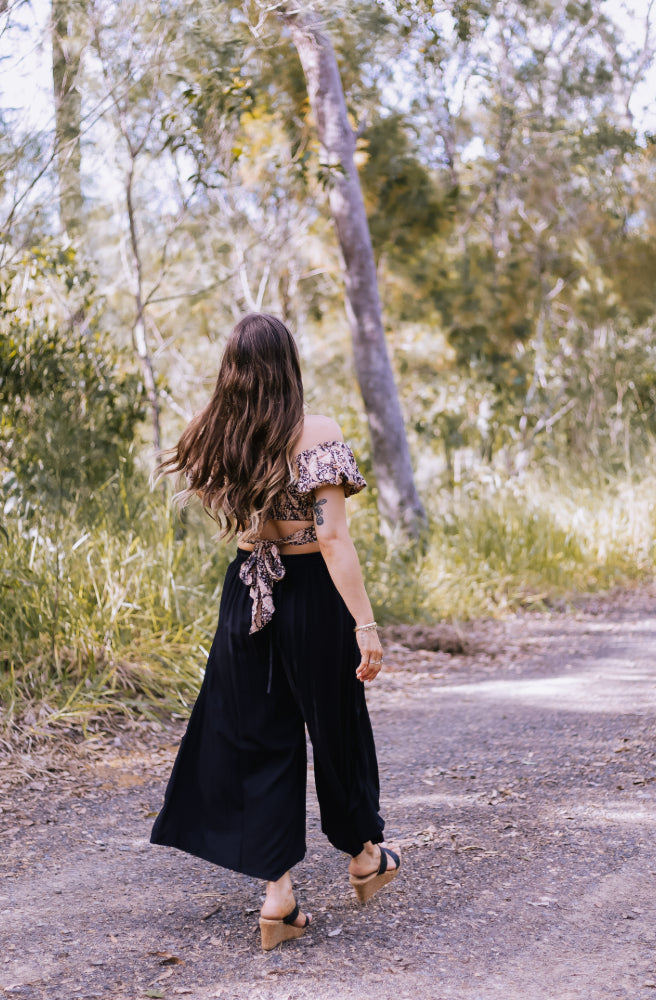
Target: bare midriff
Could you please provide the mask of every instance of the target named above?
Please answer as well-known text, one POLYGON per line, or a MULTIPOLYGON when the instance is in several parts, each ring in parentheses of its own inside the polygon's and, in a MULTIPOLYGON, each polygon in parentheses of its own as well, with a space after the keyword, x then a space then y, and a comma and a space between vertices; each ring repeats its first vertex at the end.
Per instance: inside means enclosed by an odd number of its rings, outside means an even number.
POLYGON ((273 498, 269 511, 270 517, 255 530, 245 530, 238 539, 238 545, 245 555, 240 559, 239 577, 248 588, 252 600, 250 634, 260 631, 271 622, 275 611, 274 600, 275 585, 285 577, 284 556, 320 553, 313 513, 314 490, 326 486, 342 486, 345 497, 353 495, 366 486, 349 445, 342 441, 326 441, 299 452, 294 461, 298 474, 273 498))
MULTIPOLYGON (((319 552, 320 548, 318 541, 302 544, 286 544, 280 541, 298 530, 312 526, 314 522, 310 520, 268 520, 259 529, 259 538, 275 542, 281 555, 288 555, 319 552)), ((238 548, 250 552, 254 550, 254 545, 243 540, 239 537, 238 548)))

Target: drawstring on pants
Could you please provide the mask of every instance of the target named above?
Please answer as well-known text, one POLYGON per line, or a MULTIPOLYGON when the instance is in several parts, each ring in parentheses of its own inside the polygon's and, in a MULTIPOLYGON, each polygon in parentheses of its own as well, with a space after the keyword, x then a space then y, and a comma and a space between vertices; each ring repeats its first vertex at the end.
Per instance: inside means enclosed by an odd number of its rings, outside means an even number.
POLYGON ((269 629, 269 668, 268 675, 267 694, 269 695, 271 692, 272 681, 273 665, 273 635, 271 629, 269 629))

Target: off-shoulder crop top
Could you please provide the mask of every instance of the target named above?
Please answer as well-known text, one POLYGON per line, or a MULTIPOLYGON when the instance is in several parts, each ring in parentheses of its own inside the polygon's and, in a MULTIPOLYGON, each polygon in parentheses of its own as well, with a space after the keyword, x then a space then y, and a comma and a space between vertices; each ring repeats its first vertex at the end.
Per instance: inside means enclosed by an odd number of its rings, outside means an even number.
POLYGON ((270 622, 274 614, 273 585, 284 577, 285 573, 278 546, 283 544, 300 545, 318 541, 313 516, 313 491, 322 486, 342 484, 346 498, 355 494, 366 486, 350 447, 342 441, 328 441, 304 450, 294 457, 297 474, 275 498, 271 507, 270 518, 276 520, 300 521, 306 520, 314 523, 274 541, 251 535, 242 535, 243 540, 254 546, 249 556, 241 565, 240 578, 249 588, 253 603, 250 633, 258 631, 270 622))

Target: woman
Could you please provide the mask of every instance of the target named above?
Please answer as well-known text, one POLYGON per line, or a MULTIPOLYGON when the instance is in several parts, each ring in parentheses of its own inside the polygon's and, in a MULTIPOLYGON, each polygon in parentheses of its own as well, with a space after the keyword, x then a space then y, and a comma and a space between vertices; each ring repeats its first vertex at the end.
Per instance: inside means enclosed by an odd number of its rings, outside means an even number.
POLYGON ((289 870, 305 856, 306 726, 312 741, 316 784, 323 831, 334 846, 350 855, 350 882, 362 903, 398 873, 398 855, 383 846, 376 753, 362 683, 375 678, 381 669, 382 650, 345 514, 345 498, 366 486, 337 423, 323 416, 304 416, 302 382, 296 345, 285 324, 270 315, 252 314, 238 322, 227 343, 213 396, 203 411, 193 419, 159 471, 184 474, 188 486, 178 497, 182 503, 195 494, 221 526, 223 535, 238 534, 238 553, 226 572, 216 632, 199 697, 193 709, 151 837, 153 843, 173 846, 227 868, 267 880, 260 920, 263 947, 268 950, 281 941, 304 934, 312 916, 298 912, 289 870))

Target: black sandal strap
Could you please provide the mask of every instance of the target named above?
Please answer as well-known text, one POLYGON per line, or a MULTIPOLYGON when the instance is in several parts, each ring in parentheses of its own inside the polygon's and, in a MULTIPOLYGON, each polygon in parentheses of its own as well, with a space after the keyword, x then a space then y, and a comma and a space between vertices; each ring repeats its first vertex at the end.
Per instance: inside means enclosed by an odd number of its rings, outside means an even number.
POLYGON ((400 858, 395 852, 388 848, 380 846, 381 856, 380 865, 377 874, 384 874, 387 870, 388 866, 387 857, 388 855, 394 862, 397 869, 400 867, 400 858))
POLYGON ((293 925, 298 916, 300 912, 298 902, 294 908, 287 916, 283 918, 283 923, 289 925, 293 925))

